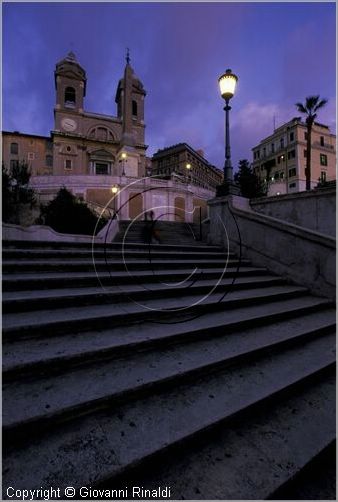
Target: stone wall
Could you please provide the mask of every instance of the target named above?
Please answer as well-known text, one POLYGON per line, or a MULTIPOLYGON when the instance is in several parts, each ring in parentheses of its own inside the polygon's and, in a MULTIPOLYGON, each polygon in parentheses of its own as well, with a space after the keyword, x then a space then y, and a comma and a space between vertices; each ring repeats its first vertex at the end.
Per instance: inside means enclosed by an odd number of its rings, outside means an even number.
POLYGON ((215 245, 220 245, 242 255, 242 257, 250 259, 254 265, 265 267, 273 273, 280 275, 295 283, 306 287, 313 293, 333 299, 335 298, 335 266, 336 260, 335 239, 297 225, 253 211, 249 204, 249 200, 241 197, 230 196, 215 198, 209 201, 210 213, 210 229, 208 243, 215 245))
POLYGON ((306 228, 314 230, 325 235, 336 236, 336 188, 329 188, 293 194, 289 194, 252 200, 250 204, 253 210, 306 228))

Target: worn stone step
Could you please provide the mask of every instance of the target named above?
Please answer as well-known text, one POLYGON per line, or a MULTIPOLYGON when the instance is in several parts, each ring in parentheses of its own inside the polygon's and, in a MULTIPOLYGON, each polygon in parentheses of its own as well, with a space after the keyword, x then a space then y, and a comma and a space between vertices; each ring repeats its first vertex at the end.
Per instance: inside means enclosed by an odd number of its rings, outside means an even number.
MULTIPOLYGON (((22 274, 4 274, 2 280, 3 292, 27 290, 40 290, 67 287, 73 288, 75 284, 80 287, 93 287, 101 284, 105 286, 116 286, 122 284, 146 284, 154 281, 154 277, 160 282, 179 282, 186 279, 187 273, 185 269, 168 270, 156 268, 155 276, 152 270, 134 271, 132 275, 128 274, 124 271, 114 271, 114 274, 101 271, 98 275, 94 272, 42 272, 38 274, 33 272, 22 274)), ((262 276, 271 274, 264 268, 245 266, 239 267, 227 267, 224 272, 224 268, 198 268, 192 279, 196 277, 199 279, 219 279, 222 275, 225 277, 237 277, 262 276)))
POLYGON ((18 435, 18 429, 22 434, 23 429, 41 428, 55 419, 59 420, 103 403, 111 402, 117 399, 125 399, 131 395, 136 396, 139 392, 161 388, 162 383, 175 385, 179 381, 223 368, 231 364, 239 363, 244 359, 253 359, 268 351, 306 343, 312 338, 330 334, 327 338, 332 341, 335 333, 334 322, 330 324, 326 323, 316 329, 300 325, 296 326, 291 322, 281 324, 279 328, 274 330, 270 326, 237 332, 234 336, 229 335, 212 340, 201 340, 183 344, 165 349, 131 355, 126 358, 95 362, 75 371, 70 370, 60 375, 44 376, 28 382, 27 380, 10 382, 3 386, 3 397, 4 401, 2 421, 3 431, 18 435))
POLYGON ((31 336, 36 331, 48 330, 49 334, 73 330, 87 330, 92 328, 99 329, 110 324, 119 325, 124 325, 149 319, 156 313, 157 320, 171 322, 174 315, 179 316, 175 321, 181 321, 198 316, 206 312, 234 309, 249 305, 257 305, 263 302, 268 303, 273 301, 298 297, 308 294, 306 289, 298 286, 286 285, 235 291, 223 294, 193 295, 184 297, 184 304, 181 298, 151 299, 140 302, 135 302, 79 307, 72 307, 39 311, 38 316, 36 312, 12 313, 3 317, 3 339, 31 336))
POLYGON ((60 372, 66 367, 73 367, 92 361, 130 355, 138 351, 162 349, 177 343, 190 342, 225 336, 232 337, 237 331, 268 325, 271 332, 281 329, 281 321, 283 329, 290 329, 291 335, 293 329, 320 329, 333 328, 335 324, 335 309, 324 299, 307 296, 272 302, 267 308, 265 304, 244 307, 233 311, 206 313, 197 320, 193 319, 182 324, 156 324, 149 322, 129 326, 127 331, 124 327, 112 327, 106 330, 84 331, 77 336, 77 332, 64 333, 51 338, 48 333, 43 337, 39 331, 36 338, 4 343, 2 348, 3 364, 3 382, 23 375, 39 373, 49 374, 60 372))
POLYGON ((171 498, 175 500, 249 500, 253 498, 260 500, 335 500, 335 454, 334 450, 335 396, 335 376, 332 370, 333 374, 323 375, 310 385, 302 385, 290 395, 280 396, 276 399, 228 422, 223 426, 180 449, 172 449, 169 455, 157 456, 137 468, 132 469, 123 476, 114 477, 105 483, 92 485, 92 489, 128 490, 128 498, 132 499, 133 487, 142 486, 146 489, 153 489, 159 487, 171 487, 171 498), (330 465, 322 465, 324 473, 329 469, 329 478, 325 477, 320 486, 316 486, 316 478, 319 470, 318 463, 309 471, 308 466, 319 457, 322 464, 322 453, 333 445, 330 465), (285 491, 284 486, 292 483, 294 485, 285 491), (302 476, 301 484, 296 480, 302 476))
POLYGON ((248 260, 244 260, 228 259, 224 257, 212 260, 198 258, 185 260, 181 259, 173 259, 168 261, 161 259, 130 259, 126 260, 120 259, 116 260, 112 259, 104 260, 100 259, 90 260, 80 259, 69 262, 62 260, 57 260, 53 259, 40 261, 28 260, 17 261, 13 260, 8 260, 2 264, 4 273, 18 273, 48 271, 57 270, 61 272, 70 271, 84 271, 97 270, 109 270, 114 271, 130 269, 131 270, 151 270, 156 268, 163 269, 187 268, 189 267, 193 269, 197 267, 206 268, 232 267, 241 265, 248 266, 252 263, 248 260))
MULTIPOLYGON (((313 339, 298 346, 277 351, 257 358, 254 363, 247 361, 214 374, 205 375, 171 389, 154 392, 148 400, 144 398, 90 414, 72 421, 53 431, 41 432, 37 438, 25 437, 22 444, 8 450, 4 456, 5 470, 3 478, 3 486, 10 486, 14 481, 17 488, 31 489, 47 485, 51 482, 62 489, 68 486, 80 487, 103 481, 126 470, 171 447, 175 446, 214 428, 254 406, 261 404, 279 394, 289 392, 307 378, 313 379, 335 364, 334 348, 336 336, 332 335, 313 339)), ((330 429, 334 435, 335 423, 330 422, 330 429)))
MULTIPOLYGON (((93 249, 98 250, 111 249, 120 250, 122 246, 122 242, 103 243, 91 242, 67 242, 45 241, 3 241, 2 245, 4 250, 28 249, 53 250, 57 249, 68 250, 74 250, 78 249, 89 250, 93 249)), ((201 251, 211 252, 212 251, 222 251, 222 247, 197 243, 193 245, 167 244, 169 245, 152 243, 151 245, 142 243, 125 243, 124 247, 129 250, 139 250, 149 249, 149 247, 154 250, 177 250, 178 252, 191 250, 193 251, 197 248, 201 251)))
POLYGON ((155 298, 165 298, 195 294, 207 294, 214 288, 214 292, 224 292, 228 290, 237 290, 251 288, 260 288, 264 286, 275 286, 287 283, 281 277, 268 276, 236 277, 235 282, 232 278, 220 279, 211 281, 203 280, 190 281, 181 283, 174 283, 170 282, 164 283, 148 283, 146 288, 141 284, 113 286, 107 288, 97 287, 93 288, 51 289, 34 292, 30 291, 24 291, 8 293, 4 292, 2 304, 3 313, 23 312, 27 311, 74 306, 111 304, 125 301, 131 297, 134 301, 155 298))
POLYGON ((133 258, 158 259, 171 260, 176 258, 185 259, 203 258, 204 259, 222 259, 227 258, 236 259, 235 253, 227 253, 219 251, 201 251, 197 248, 189 251, 180 249, 171 250, 151 249, 141 249, 131 250, 127 249, 96 249, 92 250, 74 249, 66 250, 62 249, 58 250, 38 250, 34 249, 26 250, 10 250, 6 249, 2 251, 2 258, 3 262, 17 260, 23 260, 28 261, 45 259, 68 259, 72 261, 95 258, 101 260, 106 256, 109 260, 114 258, 119 260, 122 256, 126 258, 133 258))

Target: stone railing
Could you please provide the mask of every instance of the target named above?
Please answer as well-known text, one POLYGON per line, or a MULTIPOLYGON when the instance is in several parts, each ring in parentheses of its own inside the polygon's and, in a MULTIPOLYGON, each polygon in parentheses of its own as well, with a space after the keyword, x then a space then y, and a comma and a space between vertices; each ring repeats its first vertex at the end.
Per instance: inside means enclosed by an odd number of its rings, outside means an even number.
POLYGON ((292 282, 305 286, 313 293, 333 299, 335 298, 335 278, 336 242, 334 238, 289 222, 253 211, 249 204, 249 200, 241 197, 230 196, 226 197, 215 198, 209 201, 210 227, 208 242, 215 245, 230 246, 231 250, 237 252, 241 251, 243 257, 251 259, 254 265, 263 266, 272 272, 285 277, 292 282))
POLYGON ((250 206, 254 211, 286 221, 315 231, 330 236, 335 237, 336 233, 336 189, 331 187, 318 190, 305 191, 293 194, 289 194, 250 200, 250 206))
POLYGON ((2 223, 2 237, 3 241, 35 241, 54 242, 99 243, 108 243, 112 242, 119 229, 119 225, 117 219, 110 219, 107 223, 96 236, 76 234, 67 234, 54 231, 51 227, 43 225, 33 225, 26 227, 18 225, 2 223))

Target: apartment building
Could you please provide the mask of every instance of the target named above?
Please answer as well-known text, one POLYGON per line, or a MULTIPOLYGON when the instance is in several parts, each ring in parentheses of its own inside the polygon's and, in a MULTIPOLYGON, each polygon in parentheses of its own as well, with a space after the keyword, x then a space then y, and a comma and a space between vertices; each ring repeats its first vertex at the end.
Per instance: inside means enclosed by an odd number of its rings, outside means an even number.
POLYGON ((152 174, 160 176, 164 179, 169 179, 173 173, 179 176, 188 183, 192 185, 198 186, 203 188, 215 190, 217 185, 221 184, 223 180, 223 173, 217 168, 209 163, 204 157, 204 152, 201 150, 195 150, 186 143, 180 143, 175 145, 159 150, 152 156, 152 174))
MULTIPOLYGON (((277 128, 273 134, 264 139, 252 149, 253 153, 253 166, 255 174, 268 183, 268 195, 275 195, 298 192, 306 190, 306 179, 305 175, 307 144, 307 130, 306 123, 302 121, 300 117, 295 117, 290 121, 277 128)), ((315 187, 321 181, 331 181, 336 179, 336 136, 331 133, 328 126, 315 122, 312 129, 311 176, 311 188, 315 187)))

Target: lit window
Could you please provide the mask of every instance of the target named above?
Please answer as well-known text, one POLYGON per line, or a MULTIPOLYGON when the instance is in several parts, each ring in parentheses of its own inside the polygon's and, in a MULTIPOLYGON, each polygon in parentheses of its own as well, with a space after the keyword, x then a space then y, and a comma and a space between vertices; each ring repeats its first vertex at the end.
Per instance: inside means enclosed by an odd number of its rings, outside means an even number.
POLYGON ((329 165, 327 163, 327 155, 323 154, 320 154, 320 165, 325 166, 329 165))
POLYGON ((18 154, 18 143, 11 143, 10 148, 10 153, 16 155, 18 154))

